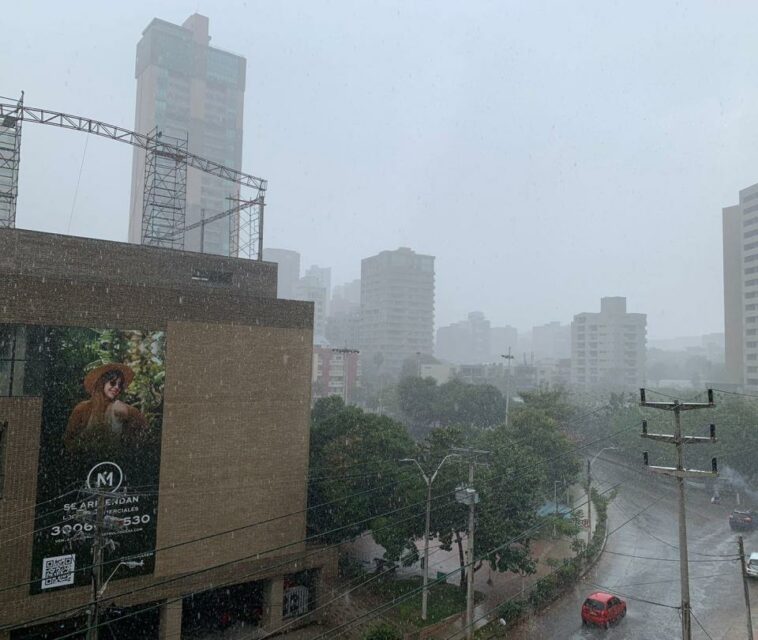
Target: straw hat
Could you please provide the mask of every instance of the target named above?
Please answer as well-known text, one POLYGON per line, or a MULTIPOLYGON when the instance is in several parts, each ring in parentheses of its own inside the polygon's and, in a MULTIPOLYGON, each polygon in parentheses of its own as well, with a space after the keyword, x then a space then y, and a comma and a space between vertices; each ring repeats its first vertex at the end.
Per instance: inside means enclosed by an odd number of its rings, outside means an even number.
POLYGON ((132 381, 135 375, 134 371, 127 365, 116 363, 109 363, 100 366, 87 373, 82 384, 89 395, 94 393, 96 383, 102 376, 111 371, 118 371, 122 374, 124 381, 123 391, 127 388, 132 381))

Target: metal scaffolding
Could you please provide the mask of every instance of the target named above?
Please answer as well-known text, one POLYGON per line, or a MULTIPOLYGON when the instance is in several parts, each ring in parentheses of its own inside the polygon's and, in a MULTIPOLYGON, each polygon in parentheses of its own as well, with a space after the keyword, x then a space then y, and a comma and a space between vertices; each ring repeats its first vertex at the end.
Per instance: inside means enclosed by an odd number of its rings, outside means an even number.
POLYGON ((187 137, 183 139, 164 135, 155 129, 148 136, 145 159, 141 242, 146 245, 180 249, 184 249, 184 234, 186 210, 187 164, 187 137))
POLYGON ((0 114, 0 227, 15 228, 16 207, 18 191, 18 183, 23 106, 23 91, 20 98, 13 107, 0 114))
POLYGON ((261 196, 250 200, 234 199, 238 212, 231 215, 230 224, 230 247, 229 256, 234 257, 253 259, 257 256, 262 256, 264 200, 261 196))
MULTIPOLYGON (((167 247, 182 248, 184 243, 186 192, 186 172, 189 167, 223 179, 239 186, 234 199, 240 203, 225 213, 231 216, 230 233, 230 256, 262 260, 263 212, 267 181, 188 152, 186 141, 171 140, 167 135, 159 136, 154 132, 144 134, 84 117, 43 109, 23 106, 23 102, 13 102, 0 96, 0 125, 7 121, 16 125, 15 154, 15 172, 12 208, 8 209, 7 220, 0 218, 0 226, 14 226, 21 122, 26 121, 80 131, 122 142, 144 149, 146 153, 142 238, 144 243, 167 247), (254 195, 248 199, 238 200, 240 187, 254 189, 254 195), (149 204, 149 216, 145 215, 149 204)), ((12 158, 1 155, 0 170, 11 163, 12 158)), ((4 213, 4 203, 0 201, 0 216, 4 213)), ((0 199, 4 185, 0 181, 0 199)))

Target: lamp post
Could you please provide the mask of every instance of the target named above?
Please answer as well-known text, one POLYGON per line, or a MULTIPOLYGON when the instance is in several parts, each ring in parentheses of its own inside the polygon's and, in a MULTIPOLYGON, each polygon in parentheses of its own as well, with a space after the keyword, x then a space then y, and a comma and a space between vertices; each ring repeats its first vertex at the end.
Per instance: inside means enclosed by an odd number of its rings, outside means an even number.
POLYGON ((587 505, 588 523, 587 546, 588 548, 590 544, 592 535, 591 516, 592 499, 591 494, 591 467, 594 462, 600 455, 603 451, 610 450, 615 450, 618 448, 614 446, 609 446, 603 448, 595 454, 592 458, 587 460, 587 505))
POLYGON ((427 486, 426 514, 425 523, 424 548, 423 587, 422 592, 422 611, 421 616, 423 621, 427 619, 428 587, 429 544, 430 530, 431 494, 431 486, 442 466, 450 457, 458 457, 458 454, 447 454, 441 461, 432 475, 428 477, 418 460, 411 458, 405 458, 400 460, 400 462, 413 462, 418 468, 427 486))
POLYGON ((131 569, 144 566, 144 559, 139 561, 123 561, 119 562, 108 578, 107 578, 98 591, 98 597, 102 597, 109 582, 113 577, 117 571, 121 566, 125 566, 131 569))
POLYGON ((507 354, 501 354, 501 358, 506 359, 507 363, 506 397, 505 418, 505 426, 507 427, 509 423, 509 405, 510 397, 511 375, 511 361, 516 357, 511 354, 511 348, 509 345, 507 354))

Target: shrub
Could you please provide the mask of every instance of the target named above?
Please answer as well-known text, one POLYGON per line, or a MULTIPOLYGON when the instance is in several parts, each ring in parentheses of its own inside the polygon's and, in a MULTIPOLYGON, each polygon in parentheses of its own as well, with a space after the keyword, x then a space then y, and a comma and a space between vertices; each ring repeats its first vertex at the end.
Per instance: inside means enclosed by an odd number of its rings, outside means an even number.
POLYGON ((364 640, 402 640, 402 633, 388 623, 380 623, 369 630, 364 636, 364 640))

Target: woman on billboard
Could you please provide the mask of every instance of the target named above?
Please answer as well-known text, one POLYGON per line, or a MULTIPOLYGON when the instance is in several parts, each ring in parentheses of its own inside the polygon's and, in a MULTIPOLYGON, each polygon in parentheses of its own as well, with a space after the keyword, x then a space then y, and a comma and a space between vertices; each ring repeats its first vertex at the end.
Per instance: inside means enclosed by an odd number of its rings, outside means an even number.
POLYGON ((134 371, 125 364, 109 363, 96 368, 85 376, 83 385, 90 398, 77 404, 70 415, 63 439, 65 448, 69 451, 99 451, 127 444, 131 445, 140 443, 148 427, 148 422, 139 410, 118 399, 127 388, 134 378, 134 371))

